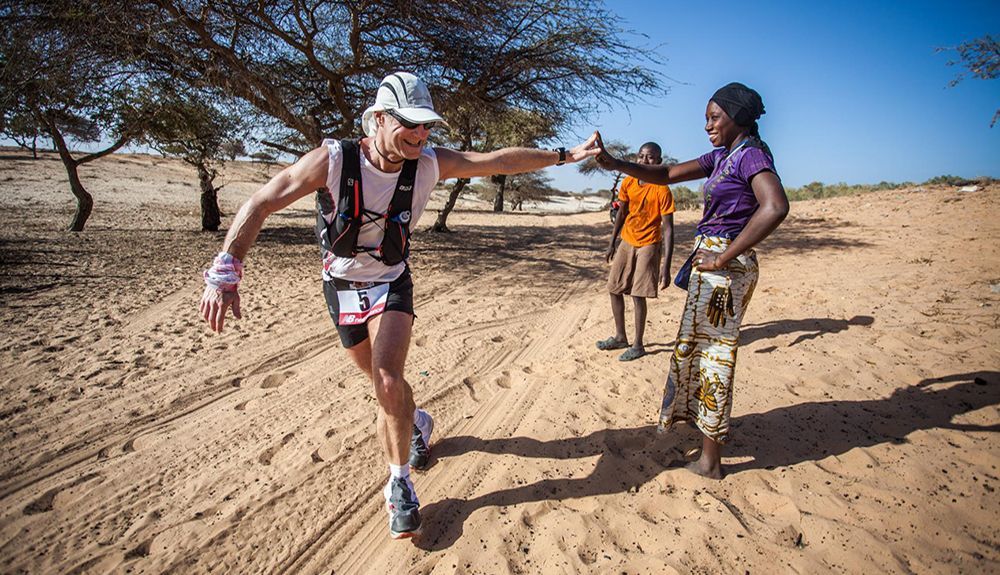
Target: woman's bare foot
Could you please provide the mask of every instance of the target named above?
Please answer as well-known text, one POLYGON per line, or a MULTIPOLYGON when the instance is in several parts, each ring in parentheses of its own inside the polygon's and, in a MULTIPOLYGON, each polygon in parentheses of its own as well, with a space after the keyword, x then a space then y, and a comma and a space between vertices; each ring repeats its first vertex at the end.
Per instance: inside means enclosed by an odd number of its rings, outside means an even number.
POLYGON ((699 460, 692 462, 685 466, 685 469, 700 476, 717 480, 722 479, 722 472, 721 465, 707 465, 703 464, 701 458, 699 460))
MULTIPOLYGON (((708 437, 704 435, 700 456, 697 460, 692 462, 685 466, 687 470, 701 476, 713 479, 721 479, 723 475, 721 463, 721 445, 708 437)), ((687 453, 690 454, 695 450, 692 450, 687 453)))

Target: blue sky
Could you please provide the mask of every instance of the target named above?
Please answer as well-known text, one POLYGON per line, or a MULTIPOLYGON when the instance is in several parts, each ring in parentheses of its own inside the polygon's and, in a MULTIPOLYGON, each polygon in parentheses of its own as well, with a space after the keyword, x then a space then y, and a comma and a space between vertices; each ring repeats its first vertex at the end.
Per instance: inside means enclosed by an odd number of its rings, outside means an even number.
MULTIPOLYGON (((647 46, 659 46, 660 69, 671 91, 665 96, 632 106, 630 112, 614 108, 590 120, 606 139, 619 139, 634 147, 653 139, 670 155, 684 162, 711 149, 703 129, 705 104, 715 89, 731 81, 741 81, 761 93, 768 113, 760 119, 761 133, 774 152, 778 170, 786 186, 801 186, 810 182, 876 183, 880 181, 922 181, 941 174, 1000 177, 1000 122, 992 129, 988 126, 1000 103, 1000 80, 966 79, 953 89, 947 85, 964 68, 946 65, 958 52, 935 52, 937 47, 951 47, 988 33, 1000 38, 1000 1, 892 2, 733 2, 726 0, 700 4, 697 10, 690 3, 610 0, 606 4, 623 18, 626 27, 648 36, 647 46)), ((555 187, 575 191, 608 187, 608 176, 584 177, 573 166, 549 169, 555 187)))
MULTIPOLYGON (((660 0, 607 0, 607 6, 623 18, 623 26, 647 37, 634 36, 635 43, 657 48, 658 66, 670 93, 624 109, 612 108, 583 121, 575 134, 565 134, 560 144, 570 147, 589 134, 588 125, 601 130, 606 140, 621 140, 633 147, 650 140, 660 143, 666 153, 684 162, 711 149, 703 129, 705 105, 715 89, 731 81, 740 81, 760 91, 768 113, 760 121, 762 135, 773 150, 779 174, 786 186, 798 187, 814 181, 834 183, 920 182, 941 174, 1000 177, 1000 121, 993 129, 988 126, 1000 103, 1000 81, 970 78, 964 67, 946 65, 958 57, 955 51, 935 52, 987 34, 1000 38, 1000 0, 946 2, 855 0, 836 2, 782 1, 737 2, 724 0, 695 4, 660 0), (962 71, 967 79, 951 89, 948 84, 962 71)), ((547 169, 555 187, 570 191, 607 188, 610 176, 582 176, 573 165, 547 169)))

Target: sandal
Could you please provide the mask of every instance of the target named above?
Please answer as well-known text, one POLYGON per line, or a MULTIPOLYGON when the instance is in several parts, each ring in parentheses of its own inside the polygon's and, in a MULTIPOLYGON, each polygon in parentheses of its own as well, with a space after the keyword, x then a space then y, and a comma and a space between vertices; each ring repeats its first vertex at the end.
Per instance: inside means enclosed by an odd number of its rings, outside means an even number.
POLYGON ((613 336, 603 340, 599 341, 595 344, 599 350, 606 351, 625 348, 630 346, 627 341, 619 341, 613 336))
POLYGON ((646 353, 644 349, 637 349, 631 347, 619 356, 619 361, 631 361, 643 357, 646 353))

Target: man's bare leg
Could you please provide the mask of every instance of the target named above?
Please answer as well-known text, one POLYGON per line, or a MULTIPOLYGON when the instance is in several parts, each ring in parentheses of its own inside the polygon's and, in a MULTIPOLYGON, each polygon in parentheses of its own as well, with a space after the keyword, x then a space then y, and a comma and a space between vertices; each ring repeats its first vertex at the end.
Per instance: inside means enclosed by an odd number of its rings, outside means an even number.
MULTIPOLYGON (((372 348, 371 344, 372 338, 369 338, 353 347, 346 350, 348 355, 352 360, 367 376, 374 386, 374 381, 372 373, 372 348)), ((425 420, 420 425, 426 426, 429 415, 424 414, 425 420)), ((412 461, 414 445, 411 440, 410 448, 412 461)), ((377 330, 377 324, 371 322, 376 325, 371 331, 373 335, 377 330)), ((415 410, 414 415, 415 421, 419 410, 415 410)), ((417 467, 418 471, 424 469, 423 467, 417 467)), ((424 448, 426 451, 426 443, 424 443, 424 448)), ((384 430, 378 432, 384 434, 384 430)), ((385 442, 380 439, 381 444, 385 442)), ((426 427, 421 429, 426 431, 426 427)), ((384 452, 388 455, 388 450, 384 452)), ((418 461, 422 461, 418 456, 418 461)), ((423 441, 426 442, 426 436, 423 441)))
POLYGON ((408 462, 415 406, 411 388, 403 374, 411 335, 413 318, 409 313, 388 310, 370 324, 371 354, 371 373, 379 406, 377 429, 388 463, 401 466, 408 462))
POLYGON ((408 538, 418 535, 421 530, 419 504, 410 477, 408 460, 413 432, 415 407, 411 389, 403 375, 413 321, 412 315, 404 312, 387 311, 368 324, 371 343, 371 372, 376 395, 379 405, 377 423, 378 435, 389 465, 390 478, 383 491, 389 515, 389 533, 393 539, 408 538))
POLYGON ((347 354, 354 362, 366 375, 370 381, 373 381, 372 372, 372 355, 371 338, 369 338, 351 348, 346 349, 347 354))
POLYGON ((622 343, 628 343, 625 327, 625 305, 623 295, 610 293, 611 305, 615 326, 615 340, 622 343))
POLYGON ((635 333, 635 337, 633 341, 632 348, 638 351, 644 351, 644 334, 647 312, 646 298, 633 296, 632 298, 634 305, 635 333))

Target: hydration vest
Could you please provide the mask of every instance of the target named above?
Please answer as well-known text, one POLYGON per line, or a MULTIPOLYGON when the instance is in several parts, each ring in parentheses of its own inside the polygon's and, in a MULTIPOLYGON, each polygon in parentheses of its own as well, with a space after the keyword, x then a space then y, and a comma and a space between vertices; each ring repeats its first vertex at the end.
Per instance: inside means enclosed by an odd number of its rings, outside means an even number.
POLYGON ((412 200, 412 196, 418 161, 408 159, 404 161, 387 213, 383 214, 369 210, 364 207, 361 172, 361 160, 357 141, 341 139, 342 159, 342 168, 337 205, 333 206, 329 192, 321 191, 317 193, 317 219, 316 230, 322 249, 339 257, 354 258, 358 253, 367 252, 373 258, 388 266, 392 266, 404 261, 408 257, 412 200), (380 223, 384 233, 381 244, 375 248, 359 246, 357 242, 362 225, 369 222, 380 223), (336 209, 332 221, 327 224, 324 214, 331 214, 336 209))

